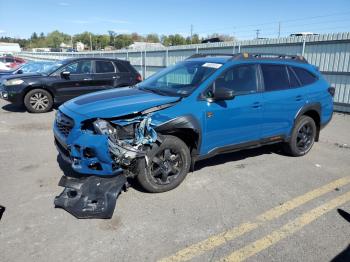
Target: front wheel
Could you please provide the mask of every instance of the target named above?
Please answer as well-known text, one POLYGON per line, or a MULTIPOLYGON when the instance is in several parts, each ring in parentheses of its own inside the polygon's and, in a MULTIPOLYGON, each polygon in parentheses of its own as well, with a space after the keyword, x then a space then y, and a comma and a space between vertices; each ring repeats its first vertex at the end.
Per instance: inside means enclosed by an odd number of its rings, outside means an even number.
POLYGON ((286 145, 285 149, 287 153, 293 156, 302 156, 308 153, 311 149, 314 143, 316 135, 317 130, 316 125, 314 121, 311 117, 307 116, 302 116, 297 120, 293 129, 290 141, 286 145))
POLYGON ((24 104, 27 110, 32 113, 43 113, 48 111, 52 109, 53 103, 53 99, 50 93, 47 91, 43 89, 34 89, 32 90, 31 90, 25 95, 24 100, 24 104))
POLYGON ((160 146, 155 145, 147 156, 148 161, 145 161, 146 166, 143 167, 137 178, 138 181, 145 190, 149 192, 156 193, 168 191, 177 187, 185 178, 191 166, 191 159, 189 149, 185 143, 180 139, 174 136, 166 136, 160 146))

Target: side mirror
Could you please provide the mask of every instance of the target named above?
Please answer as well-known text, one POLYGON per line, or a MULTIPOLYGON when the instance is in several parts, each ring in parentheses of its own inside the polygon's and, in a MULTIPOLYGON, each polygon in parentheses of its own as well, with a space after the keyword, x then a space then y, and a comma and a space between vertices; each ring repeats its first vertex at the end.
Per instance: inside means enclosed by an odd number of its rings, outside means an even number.
POLYGON ((220 88, 215 88, 215 90, 212 94, 212 97, 208 99, 209 102, 225 100, 229 100, 233 99, 235 95, 234 96, 234 91, 231 89, 222 87, 220 88))
POLYGON ((62 71, 61 73, 61 77, 63 78, 67 78, 65 79, 69 78, 70 74, 70 72, 68 71, 62 71))
POLYGON ((17 74, 23 74, 23 70, 19 69, 16 73, 17 74))

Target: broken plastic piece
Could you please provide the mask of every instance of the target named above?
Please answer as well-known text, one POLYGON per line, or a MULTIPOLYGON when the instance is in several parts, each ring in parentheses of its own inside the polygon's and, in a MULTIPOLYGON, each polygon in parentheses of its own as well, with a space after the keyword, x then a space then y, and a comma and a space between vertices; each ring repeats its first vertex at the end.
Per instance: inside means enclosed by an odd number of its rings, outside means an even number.
POLYGON ((116 200, 127 181, 125 176, 119 174, 118 176, 105 178, 93 176, 79 178, 75 178, 64 176, 62 177, 58 185, 66 188, 59 196, 56 196, 54 201, 55 207, 63 208, 77 218, 102 218, 104 219, 112 217, 116 204, 116 200))
POLYGON ((6 208, 5 207, 0 205, 0 221, 1 219, 3 214, 6 208))

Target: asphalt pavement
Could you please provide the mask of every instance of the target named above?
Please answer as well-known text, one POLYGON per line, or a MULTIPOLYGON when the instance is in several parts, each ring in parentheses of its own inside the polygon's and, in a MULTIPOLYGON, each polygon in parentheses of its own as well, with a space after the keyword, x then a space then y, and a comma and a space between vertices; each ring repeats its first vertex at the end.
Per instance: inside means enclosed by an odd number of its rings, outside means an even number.
POLYGON ((320 140, 307 156, 296 158, 284 156, 277 145, 222 155, 197 163, 195 169, 179 187, 169 192, 157 194, 145 193, 135 185, 119 197, 113 218, 108 220, 77 219, 62 209, 54 209, 53 200, 63 189, 56 185, 63 174, 54 144, 51 128, 55 111, 44 114, 30 114, 1 100, 0 105, 0 205, 6 208, 0 221, 0 261, 9 261, 188 261, 332 261, 350 261, 350 115, 335 113, 332 121, 321 133, 320 140))

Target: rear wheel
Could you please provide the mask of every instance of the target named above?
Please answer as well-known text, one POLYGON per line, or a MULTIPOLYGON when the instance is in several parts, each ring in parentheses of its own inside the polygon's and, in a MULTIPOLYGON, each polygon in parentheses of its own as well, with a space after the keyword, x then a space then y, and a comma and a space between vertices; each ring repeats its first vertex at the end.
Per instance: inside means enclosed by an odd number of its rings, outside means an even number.
POLYGON ((43 89, 34 89, 32 90, 31 90, 25 95, 24 100, 24 104, 27 110, 32 113, 43 113, 48 111, 52 109, 53 103, 53 99, 50 93, 47 91, 43 89))
POLYGON ((288 144, 285 146, 286 152, 293 156, 302 156, 308 153, 311 149, 314 143, 316 135, 317 130, 316 125, 314 121, 311 117, 307 116, 301 116, 296 122, 292 132, 291 138, 288 144))
POLYGON ((146 164, 143 168, 144 172, 141 171, 137 177, 137 179, 141 185, 146 191, 155 193, 168 191, 178 186, 185 178, 190 168, 191 160, 189 149, 185 143, 179 138, 172 136, 165 136, 164 140, 160 146, 154 146, 147 156, 148 160, 146 164))

